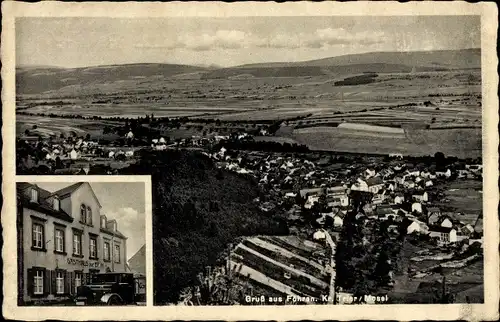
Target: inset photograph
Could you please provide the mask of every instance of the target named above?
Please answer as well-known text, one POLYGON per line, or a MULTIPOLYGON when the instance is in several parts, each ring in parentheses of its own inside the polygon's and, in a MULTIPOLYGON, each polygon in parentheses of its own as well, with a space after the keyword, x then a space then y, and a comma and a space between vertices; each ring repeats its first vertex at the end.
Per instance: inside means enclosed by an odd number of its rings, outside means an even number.
POLYGON ((18 283, 18 306, 45 306, 49 305, 66 306, 129 305, 145 305, 146 301, 145 190, 145 182, 17 182, 18 283))

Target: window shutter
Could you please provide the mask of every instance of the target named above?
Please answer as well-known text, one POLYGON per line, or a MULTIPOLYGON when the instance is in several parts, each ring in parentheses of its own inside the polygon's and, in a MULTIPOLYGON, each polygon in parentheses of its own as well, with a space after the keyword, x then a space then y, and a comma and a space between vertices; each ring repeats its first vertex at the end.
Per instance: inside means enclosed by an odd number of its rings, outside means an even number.
POLYGON ((66 271, 65 273, 64 271, 64 288, 65 286, 64 293, 67 294, 71 294, 71 278, 70 273, 66 271))
POLYGON ((27 272, 27 292, 29 296, 33 296, 34 290, 34 273, 33 269, 28 269, 27 272))
POLYGON ((75 272, 70 272, 69 275, 69 294, 73 294, 76 293, 75 290, 75 272))
POLYGON ((90 273, 84 273, 85 280, 85 284, 90 284, 90 273))
POLYGON ((35 227, 34 224, 32 224, 31 229, 32 242, 32 246, 33 248, 36 244, 35 238, 34 227, 35 227))
POLYGON ((57 271, 53 270, 51 272, 50 270, 51 280, 51 294, 55 294, 57 293, 56 282, 56 272, 57 271))
POLYGON ((51 271, 47 270, 43 270, 43 291, 44 295, 45 295, 49 294, 50 282, 51 271))

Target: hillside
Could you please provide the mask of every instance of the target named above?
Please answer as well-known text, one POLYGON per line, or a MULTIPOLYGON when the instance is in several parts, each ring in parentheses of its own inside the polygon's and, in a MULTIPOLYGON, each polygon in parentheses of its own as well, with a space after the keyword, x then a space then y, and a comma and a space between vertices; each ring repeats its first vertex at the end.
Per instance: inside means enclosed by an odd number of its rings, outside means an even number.
POLYGON ((126 65, 114 65, 79 68, 31 67, 20 67, 16 69, 16 89, 18 94, 33 94, 42 93, 46 91, 57 90, 63 87, 73 85, 78 85, 83 86, 98 83, 111 82, 115 82, 137 78, 144 78, 154 76, 162 76, 167 77, 180 74, 189 73, 193 73, 207 70, 206 68, 186 65, 164 64, 128 64, 126 65))
POLYGON ((400 52, 374 52, 359 54, 345 55, 301 62, 282 62, 242 65, 234 68, 275 68, 286 67, 309 66, 320 66, 322 67, 335 66, 373 64, 385 64, 406 65, 411 67, 444 68, 454 69, 471 68, 481 68, 481 52, 479 48, 472 49, 450 50, 428 51, 400 52))
POLYGON ((226 249, 228 243, 243 235, 267 234, 271 235, 288 233, 286 227, 278 221, 263 215, 253 201, 259 194, 257 184, 233 173, 218 170, 209 158, 197 152, 177 151, 166 151, 162 152, 145 152, 141 157, 140 164, 128 169, 126 174, 145 174, 151 168, 153 199, 153 243, 155 304, 164 304, 176 301, 181 290, 185 287, 196 283, 196 275, 204 270, 207 265, 214 264, 219 254, 226 249))
POLYGON ((202 74, 202 79, 207 79, 228 78, 232 79, 241 78, 241 74, 247 77, 285 77, 330 76, 336 77, 370 72, 375 73, 407 73, 411 72, 414 66, 417 72, 448 70, 448 67, 415 66, 399 64, 383 63, 364 63, 360 64, 352 64, 324 66, 315 65, 307 66, 302 66, 262 67, 247 67, 227 68, 216 70, 202 74))

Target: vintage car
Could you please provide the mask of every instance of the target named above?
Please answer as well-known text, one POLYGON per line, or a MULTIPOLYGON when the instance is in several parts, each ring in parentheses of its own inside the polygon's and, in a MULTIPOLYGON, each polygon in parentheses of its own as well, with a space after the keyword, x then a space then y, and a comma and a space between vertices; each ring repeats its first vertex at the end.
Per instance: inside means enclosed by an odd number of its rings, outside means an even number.
POLYGON ((78 287, 75 299, 76 305, 138 305, 145 302, 145 277, 131 273, 99 273, 92 276, 90 283, 78 287))

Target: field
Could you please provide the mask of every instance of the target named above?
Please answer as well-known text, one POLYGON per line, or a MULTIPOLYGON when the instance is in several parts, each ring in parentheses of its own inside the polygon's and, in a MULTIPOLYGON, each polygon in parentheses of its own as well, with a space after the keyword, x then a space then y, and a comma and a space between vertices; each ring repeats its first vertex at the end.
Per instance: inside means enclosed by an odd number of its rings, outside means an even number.
MULTIPOLYGON (((137 65, 109 66, 96 69, 60 70, 18 70, 17 97, 16 110, 23 113, 112 117, 116 116, 135 117, 154 114, 155 117, 180 117, 217 119, 227 122, 283 120, 282 127, 290 127, 287 135, 278 135, 308 145, 311 149, 377 153, 432 154, 438 151, 460 157, 475 157, 481 155, 481 126, 482 122, 481 91, 481 74, 479 68, 464 69, 461 63, 455 69, 431 68, 421 61, 414 72, 408 65, 389 65, 384 54, 376 54, 374 64, 368 64, 369 56, 362 56, 359 64, 340 66, 321 65, 319 61, 313 61, 311 66, 258 67, 254 66, 216 70, 209 70, 176 65, 170 71, 167 66, 146 65, 144 73, 137 65), (335 126, 342 123, 371 125, 398 129, 399 130, 375 129, 368 131, 358 129, 363 125, 335 126), (374 75, 370 83, 352 82, 368 72, 374 75), (349 85, 339 85, 345 79, 349 85)), ((30 126, 30 119, 18 117, 18 131, 30 126)), ((55 126, 43 121, 41 127, 51 132, 55 126)), ((404 59, 417 59, 410 55, 404 59)), ((454 61, 461 57, 457 55, 453 56, 454 61)), ((441 60, 445 53, 438 53, 441 60)))
POLYGON ((63 134, 67 136, 72 132, 74 132, 79 136, 85 136, 86 134, 90 134, 91 138, 103 138, 103 128, 106 126, 120 126, 120 122, 104 120, 67 119, 59 118, 49 118, 37 116, 17 115, 16 118, 16 131, 19 135, 24 134, 27 129, 32 135, 39 135, 46 137, 63 134), (32 128, 36 125, 36 129, 32 128))
POLYGON ((253 282, 262 283, 274 288, 275 290, 284 294, 303 294, 315 297, 319 297, 327 291, 330 279, 323 266, 312 258, 312 254, 323 247, 318 246, 314 247, 304 245, 301 241, 291 236, 284 237, 268 236, 260 236, 248 238, 238 245, 230 260, 236 265, 243 264, 243 269, 241 273, 246 276, 253 282), (290 274, 288 278, 284 276, 286 273, 290 274))
POLYGON ((436 205, 441 205, 455 209, 457 212, 461 212, 465 214, 470 214, 471 218, 460 218, 465 222, 469 222, 473 224, 476 219, 478 214, 482 212, 483 207, 482 200, 482 182, 474 180, 458 180, 447 184, 443 187, 445 198, 449 200, 448 202, 435 202, 436 205))

